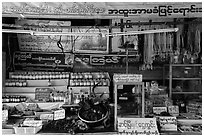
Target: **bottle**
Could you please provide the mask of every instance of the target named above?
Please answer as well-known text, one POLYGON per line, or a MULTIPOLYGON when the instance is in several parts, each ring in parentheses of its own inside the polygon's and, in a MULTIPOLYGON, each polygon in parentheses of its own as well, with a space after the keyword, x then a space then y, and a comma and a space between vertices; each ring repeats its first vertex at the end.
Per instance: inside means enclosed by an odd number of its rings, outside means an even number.
POLYGON ((48 82, 48 86, 51 86, 51 82, 49 78, 48 82))
POLYGON ((67 91, 64 95, 64 104, 68 104, 69 100, 69 96, 68 98, 69 93, 67 91))
POLYGON ((72 103, 73 97, 72 88, 70 88, 70 90, 68 92, 68 104, 71 105, 72 103))

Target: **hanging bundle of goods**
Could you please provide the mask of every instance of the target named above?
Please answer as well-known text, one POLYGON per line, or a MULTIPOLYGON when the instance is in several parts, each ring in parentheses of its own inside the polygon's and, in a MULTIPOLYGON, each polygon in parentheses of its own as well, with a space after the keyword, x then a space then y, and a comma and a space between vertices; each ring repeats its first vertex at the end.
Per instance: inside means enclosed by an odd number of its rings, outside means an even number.
MULTIPOLYGON (((145 34, 144 36, 144 40, 143 57, 143 62, 144 64, 139 68, 142 70, 152 70, 153 68, 153 62, 167 62, 172 55, 173 53, 173 48, 174 38, 171 32, 162 32, 160 33, 155 33, 145 34)), ((153 25, 155 26, 150 25, 145 28, 147 30, 151 30, 162 29, 171 28, 171 25, 170 27, 166 25, 153 25)))

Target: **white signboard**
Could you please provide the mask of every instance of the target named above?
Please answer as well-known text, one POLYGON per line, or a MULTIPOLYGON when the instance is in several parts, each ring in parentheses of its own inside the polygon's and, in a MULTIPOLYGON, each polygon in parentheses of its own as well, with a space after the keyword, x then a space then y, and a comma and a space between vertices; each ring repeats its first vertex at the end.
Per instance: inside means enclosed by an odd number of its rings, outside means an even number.
POLYGON ((63 109, 58 110, 54 111, 54 120, 64 119, 65 117, 65 110, 63 109))
POLYGON ((118 132, 119 134, 123 134, 140 135, 159 135, 159 134, 156 122, 156 118, 118 118, 118 132))
POLYGON ((53 114, 41 114, 40 117, 41 120, 53 120, 54 116, 53 114))
POLYGON ((177 121, 176 117, 171 117, 161 116, 160 118, 159 116, 160 128, 161 126, 161 131, 177 131, 177 121))
POLYGON ((142 74, 114 74, 113 78, 115 82, 142 82, 142 74))
POLYGON ((42 120, 34 120, 34 118, 27 118, 23 121, 23 125, 26 126, 36 127, 37 126, 42 126, 42 120))
POLYGON ((160 114, 162 112, 167 112, 167 107, 153 107, 153 113, 158 114, 160 114))

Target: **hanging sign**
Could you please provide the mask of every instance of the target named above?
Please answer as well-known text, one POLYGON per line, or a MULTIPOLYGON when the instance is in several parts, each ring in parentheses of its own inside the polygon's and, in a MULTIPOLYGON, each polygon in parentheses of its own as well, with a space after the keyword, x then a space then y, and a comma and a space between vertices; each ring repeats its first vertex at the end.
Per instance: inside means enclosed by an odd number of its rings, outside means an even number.
POLYGON ((159 121, 161 129, 161 131, 177 131, 177 118, 175 117, 171 117, 161 116, 163 117, 159 117, 159 121))
POLYGON ((113 79, 115 82, 142 82, 142 74, 114 74, 113 79))
MULTIPOLYGON (((62 49, 59 48, 57 44, 57 43, 59 40, 61 44, 64 52, 68 52, 72 50, 72 41, 71 36, 48 35, 39 35, 21 34, 17 34, 19 45, 19 49, 22 51, 32 51, 51 52, 62 52, 62 49)), ((67 26, 71 26, 71 22, 69 21, 62 21, 42 20, 32 20, 23 19, 19 20, 16 20, 16 25, 18 25, 22 26, 22 29, 27 30, 35 31, 40 32, 65 32, 71 32, 71 28, 64 27, 67 26)))
POLYGON ((118 118, 118 133, 121 134, 125 134, 129 135, 127 134, 134 135, 159 135, 159 134, 156 122, 156 118, 118 118))
POLYGON ((65 17, 74 18, 107 18, 111 19, 116 18, 154 18, 179 18, 202 17, 202 2, 163 2, 159 3, 159 2, 155 3, 147 2, 109 2, 37 2, 39 3, 33 2, 2 2, 2 12, 3 16, 9 16, 9 14, 13 14, 18 17, 22 14, 29 17, 37 17, 42 16, 45 18, 61 18, 65 17))

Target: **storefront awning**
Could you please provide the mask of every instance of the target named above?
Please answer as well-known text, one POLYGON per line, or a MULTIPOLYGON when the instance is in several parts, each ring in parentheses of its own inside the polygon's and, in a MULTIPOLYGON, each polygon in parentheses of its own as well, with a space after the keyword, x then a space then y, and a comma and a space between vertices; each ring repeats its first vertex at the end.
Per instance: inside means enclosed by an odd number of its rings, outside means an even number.
POLYGON ((103 2, 2 2, 2 17, 12 17, 35 18, 52 18, 85 19, 83 18, 90 19, 98 19, 131 18, 185 18, 202 17, 202 2, 171 2, 173 3, 167 2, 162 3, 142 2, 103 2))

